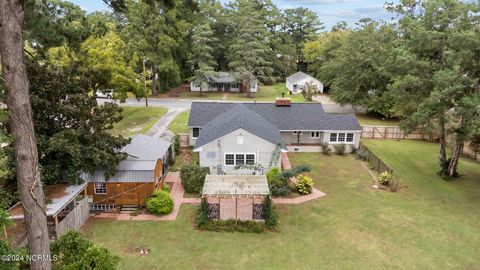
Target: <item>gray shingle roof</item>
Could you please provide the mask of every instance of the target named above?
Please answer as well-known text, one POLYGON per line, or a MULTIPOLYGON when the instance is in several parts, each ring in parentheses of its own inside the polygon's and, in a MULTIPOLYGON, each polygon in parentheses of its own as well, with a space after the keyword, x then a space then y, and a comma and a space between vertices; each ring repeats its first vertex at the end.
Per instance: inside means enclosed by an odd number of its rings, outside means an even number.
MULTIPOLYGON (((337 114, 324 112, 322 105, 318 103, 292 103, 290 107, 278 107, 273 103, 241 103, 246 107, 255 112, 277 128, 278 131, 295 130, 302 130, 306 131, 311 130, 350 130, 348 131, 362 130, 354 114, 337 114)), ((188 124, 189 127, 202 127, 211 121, 219 115, 229 110, 238 103, 193 102, 191 108, 188 124)), ((203 129, 200 134, 205 133, 203 129)))
POLYGON ((212 141, 230 133, 240 128, 276 145, 277 144, 283 141, 278 129, 264 118, 257 113, 247 107, 246 104, 238 103, 230 107, 230 109, 216 115, 219 115, 203 126, 199 136, 196 142, 195 148, 198 148, 212 141))
POLYGON ((307 74, 300 71, 299 71, 290 76, 285 79, 293 84, 295 84, 301 81, 301 80, 309 78, 317 80, 315 78, 307 74))

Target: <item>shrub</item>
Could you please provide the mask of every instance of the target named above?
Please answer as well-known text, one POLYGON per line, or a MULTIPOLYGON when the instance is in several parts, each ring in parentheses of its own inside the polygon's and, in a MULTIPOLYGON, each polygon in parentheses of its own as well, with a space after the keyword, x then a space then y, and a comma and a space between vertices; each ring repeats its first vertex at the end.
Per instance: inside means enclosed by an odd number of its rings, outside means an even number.
POLYGON ((277 196, 287 196, 291 194, 291 191, 289 187, 287 186, 273 186, 272 185, 271 190, 272 195, 277 196))
POLYGON ((330 148, 328 143, 321 143, 320 145, 322 148, 322 153, 325 155, 329 155, 331 151, 331 148, 330 148))
POLYGON ((351 145, 350 148, 350 153, 354 155, 356 154, 358 149, 353 145, 351 145))
POLYGON ((210 220, 209 221, 208 212, 208 202, 205 200, 207 199, 202 198, 201 202, 197 216, 196 223, 197 227, 202 228, 207 225, 210 220))
POLYGON ((340 155, 344 155, 346 150, 346 146, 343 144, 337 144, 339 145, 335 145, 335 150, 336 154, 340 155))
POLYGON ((296 185, 296 187, 297 191, 301 194, 310 194, 312 191, 313 184, 313 180, 311 177, 304 175, 300 175, 302 176, 298 177, 298 181, 296 185))
POLYGON ((201 227, 198 228, 209 231, 222 232, 234 232, 255 233, 260 233, 264 231, 264 225, 263 223, 250 220, 244 221, 232 219, 226 220, 210 220, 205 224, 201 227))
POLYGON ((177 133, 173 138, 173 145, 175 154, 179 154, 180 152, 180 137, 177 133))
POLYGON ((392 174, 388 173, 390 172, 385 171, 383 172, 379 175, 379 181, 382 185, 386 185, 388 186, 391 182, 392 178, 392 174))
POLYGON ((280 169, 276 167, 273 168, 266 173, 266 176, 269 184, 270 184, 275 181, 275 179, 280 173, 280 169))
POLYGON ((271 198, 268 196, 264 199, 262 206, 263 214, 266 226, 272 228, 276 227, 278 221, 278 217, 276 213, 274 211, 274 206, 273 206, 271 198))
POLYGON ((169 185, 165 184, 164 184, 162 188, 162 190, 168 193, 170 193, 171 189, 171 187, 169 185))
POLYGON ((361 150, 357 150, 355 155, 356 159, 358 159, 366 161, 368 158, 368 153, 365 151, 361 150))
POLYGON ((103 246, 92 243, 81 234, 75 231, 71 231, 57 239, 59 240, 54 241, 51 247, 52 255, 56 256, 59 260, 54 261, 52 269, 65 269, 69 270, 80 269, 102 269, 106 270, 115 269, 120 259, 118 256, 112 254, 105 248, 103 246))
POLYGON ((194 194, 200 194, 203 188, 205 177, 209 172, 208 167, 201 167, 198 165, 186 165, 181 168, 180 176, 183 186, 186 192, 194 194))
POLYGON ((172 200, 167 192, 159 190, 160 191, 155 191, 152 196, 147 201, 146 206, 149 212, 159 215, 172 213, 173 208, 173 200, 172 200))

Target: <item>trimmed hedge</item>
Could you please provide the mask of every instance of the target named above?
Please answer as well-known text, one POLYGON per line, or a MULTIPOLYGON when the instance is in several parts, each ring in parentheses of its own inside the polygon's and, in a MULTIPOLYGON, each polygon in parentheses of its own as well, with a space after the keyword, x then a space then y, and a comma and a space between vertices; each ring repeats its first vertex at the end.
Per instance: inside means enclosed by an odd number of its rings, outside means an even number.
POLYGON ((151 197, 147 200, 146 206, 149 212, 158 215, 168 214, 172 212, 174 203, 173 202, 173 201, 170 197, 168 192, 162 190, 158 190, 153 193, 151 197))
POLYGON ((200 194, 203 188, 204 183, 206 175, 210 172, 208 167, 201 167, 198 165, 186 165, 181 168, 180 175, 183 187, 187 193, 196 194, 200 194))
POLYGON ((262 222, 258 222, 250 220, 244 221, 232 219, 226 220, 210 220, 198 228, 209 231, 222 232, 233 232, 254 233, 259 233, 264 232, 264 228, 265 226, 262 222))

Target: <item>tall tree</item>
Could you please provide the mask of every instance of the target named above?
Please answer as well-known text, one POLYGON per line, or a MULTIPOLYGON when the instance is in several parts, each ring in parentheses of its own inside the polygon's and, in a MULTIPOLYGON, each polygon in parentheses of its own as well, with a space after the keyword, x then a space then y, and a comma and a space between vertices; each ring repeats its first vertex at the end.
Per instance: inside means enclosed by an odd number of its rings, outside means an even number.
MULTIPOLYGON (((10 116, 10 131, 14 138, 15 160, 18 187, 24 210, 25 222, 29 249, 31 254, 50 255, 50 251, 45 204, 45 199, 41 183, 36 142, 33 123, 29 92, 29 84, 23 51, 23 28, 25 16, 24 8, 24 1, 16 0, 0 1, 0 55, 2 63, 2 80, 6 90, 6 101, 10 116)), ((51 269, 51 262, 47 260, 33 260, 31 264, 31 269, 51 269)))
POLYGON ((319 30, 323 29, 323 24, 319 20, 316 13, 312 11, 307 8, 299 7, 300 8, 288 9, 284 10, 283 17, 283 30, 290 36, 293 43, 292 44, 295 48, 295 55, 297 66, 297 71, 301 70, 306 71, 306 65, 303 53, 304 44, 311 39, 314 38, 314 34, 316 34, 319 30))
POLYGON ((195 83, 200 84, 200 96, 202 96, 204 87, 208 87, 208 83, 216 76, 216 72, 214 70, 216 63, 212 54, 213 53, 213 49, 210 44, 215 43, 216 39, 213 37, 213 33, 210 28, 209 24, 204 24, 196 27, 193 31, 192 39, 191 56, 191 63, 194 70, 194 74, 190 79, 195 83))
POLYGON ((266 80, 272 71, 271 62, 267 57, 271 50, 268 44, 267 35, 261 14, 256 8, 252 1, 244 0, 238 0, 234 3, 237 8, 235 15, 237 19, 235 26, 236 28, 235 35, 229 48, 229 67, 233 69, 239 73, 241 78, 247 86, 248 96, 251 97, 251 84, 255 83, 259 80, 266 80))

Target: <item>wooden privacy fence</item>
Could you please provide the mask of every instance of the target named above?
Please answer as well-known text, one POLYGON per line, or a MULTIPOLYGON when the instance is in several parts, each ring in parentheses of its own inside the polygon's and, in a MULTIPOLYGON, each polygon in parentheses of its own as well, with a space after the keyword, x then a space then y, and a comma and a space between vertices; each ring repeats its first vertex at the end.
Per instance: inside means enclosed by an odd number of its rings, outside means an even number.
POLYGON ((85 199, 80 200, 70 213, 60 222, 58 224, 56 228, 56 232, 57 238, 65 234, 71 230, 78 230, 84 225, 87 220, 89 216, 89 212, 88 197, 83 198, 85 199))
MULTIPOLYGON (((421 140, 433 142, 439 140, 438 134, 430 135, 419 132, 414 132, 407 134, 398 126, 382 126, 362 125, 361 138, 372 139, 404 139, 421 140)), ((466 142, 463 149, 463 154, 475 160, 480 161, 480 155, 469 147, 469 142, 466 142)), ((448 135, 446 139, 447 144, 450 144, 451 139, 448 135)))
POLYGON ((361 142, 360 141, 360 145, 359 150, 362 151, 367 155, 366 159, 375 171, 382 173, 386 171, 393 175, 393 169, 392 169, 386 164, 376 155, 367 147, 361 142))

